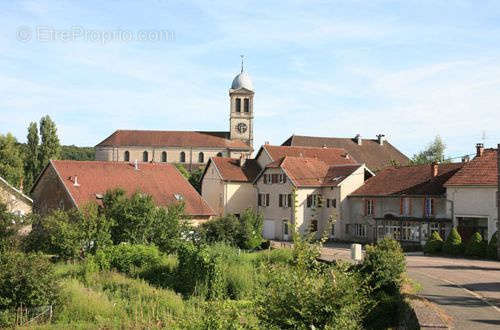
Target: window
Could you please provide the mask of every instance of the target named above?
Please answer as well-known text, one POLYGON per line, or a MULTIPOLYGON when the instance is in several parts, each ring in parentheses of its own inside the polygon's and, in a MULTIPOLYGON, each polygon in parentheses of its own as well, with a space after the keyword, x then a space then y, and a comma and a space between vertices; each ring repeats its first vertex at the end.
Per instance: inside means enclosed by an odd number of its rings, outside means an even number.
POLYGON ((198 156, 198 162, 200 163, 204 163, 204 156, 203 152, 200 152, 198 156))
POLYGON ((249 110, 249 100, 250 99, 246 98, 244 100, 244 112, 247 112, 248 114, 249 110))
POLYGON ((182 194, 174 194, 175 199, 178 201, 182 201, 184 198, 182 194))
POLYGON ((129 151, 125 151, 124 154, 124 161, 128 162, 129 160, 130 162, 130 155, 129 151))
POLYGON ((286 208, 291 207, 292 201, 292 195, 290 194, 279 194, 279 207, 281 207, 286 208))
POLYGON ((316 194, 310 194, 312 195, 307 195, 307 208, 314 207, 318 206, 319 196, 316 194))
POLYGON ((266 194, 260 193, 258 195, 258 206, 267 207, 270 205, 270 194, 266 194))
POLYGON ((311 219, 310 232, 317 232, 318 230, 318 221, 314 219, 312 221, 311 219))
POLYGON ((163 162, 167 162, 167 152, 163 151, 161 157, 161 161, 163 162))
POLYGON ((372 199, 366 199, 365 202, 365 215, 374 215, 374 200, 372 199))
POLYGON ((329 199, 325 200, 327 201, 327 208, 333 207, 331 208, 336 208, 336 199, 329 199))
POLYGON ((357 237, 366 237, 367 235, 366 225, 364 224, 354 224, 354 235, 357 237))
POLYGON ((284 174, 279 174, 279 183, 283 183, 282 184, 286 183, 286 175, 284 174))
POLYGON ((279 175, 277 174, 271 174, 272 182, 273 183, 278 183, 279 179, 279 175))
POLYGON ((241 100, 240 98, 236 98, 236 112, 241 112, 241 100))
POLYGON ((186 156, 184 151, 183 150, 180 154, 180 159, 178 160, 182 163, 185 163, 186 159, 186 156))
POLYGON ((434 198, 425 198, 424 203, 424 216, 426 217, 430 217, 435 215, 434 204, 434 198))
POLYGON ((407 216, 411 214, 411 202, 410 198, 404 197, 400 199, 400 214, 403 215, 407 216))
MULTIPOLYGON (((263 176, 263 180, 264 184, 270 184, 274 183, 273 178, 274 174, 264 174, 263 176)), ((276 181, 277 183, 277 178, 276 181)))
POLYGON ((217 152, 217 157, 222 157, 223 156, 221 152, 219 152, 218 154, 217 152))
POLYGON ((143 162, 148 162, 149 158, 148 152, 146 151, 144 151, 143 154, 143 162))
POLYGON ((284 235, 289 235, 289 231, 288 222, 287 220, 283 220, 283 231, 284 235))

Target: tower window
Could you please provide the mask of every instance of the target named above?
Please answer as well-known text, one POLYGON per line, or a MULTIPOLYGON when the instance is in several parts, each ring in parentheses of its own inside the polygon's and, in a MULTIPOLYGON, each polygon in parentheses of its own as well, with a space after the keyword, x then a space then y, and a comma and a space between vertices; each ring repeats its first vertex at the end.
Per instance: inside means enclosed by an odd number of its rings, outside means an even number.
POLYGON ((180 154, 180 159, 179 159, 181 163, 185 163, 186 159, 185 153, 183 150, 180 154))
POLYGON ((241 112, 241 100, 240 98, 236 98, 236 112, 241 112))
POLYGON ((129 151, 125 151, 124 154, 124 161, 128 162, 129 160, 130 162, 130 155, 129 151))
POLYGON ((204 156, 203 152, 200 152, 198 156, 198 162, 200 163, 204 163, 204 156))
POLYGON ((249 112, 249 100, 250 99, 246 98, 244 100, 244 112, 249 112))
POLYGON ((161 161, 163 162, 167 162, 167 153, 164 151, 163 150, 161 157, 161 161))
POLYGON ((148 152, 146 151, 144 151, 143 154, 143 162, 148 162, 149 158, 148 156, 148 152))

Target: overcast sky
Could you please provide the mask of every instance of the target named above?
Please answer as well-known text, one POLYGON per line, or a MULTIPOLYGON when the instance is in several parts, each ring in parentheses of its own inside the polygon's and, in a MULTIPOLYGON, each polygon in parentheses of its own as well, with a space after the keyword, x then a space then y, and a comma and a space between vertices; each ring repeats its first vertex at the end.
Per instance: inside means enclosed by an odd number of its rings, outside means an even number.
POLYGON ((246 67, 255 86, 255 140, 257 147, 266 140, 278 145, 292 134, 350 137, 358 133, 367 139, 383 132, 389 141, 409 156, 421 149, 439 133, 448 147, 447 154, 451 157, 473 152, 476 141, 492 146, 500 141, 500 5, 498 1, 282 1, 46 1, 1 1, 0 9, 0 133, 10 132, 24 142, 28 123, 48 113, 56 122, 62 143, 83 146, 95 145, 117 129, 212 130, 228 130, 228 88, 240 68, 240 54, 246 54, 246 67))

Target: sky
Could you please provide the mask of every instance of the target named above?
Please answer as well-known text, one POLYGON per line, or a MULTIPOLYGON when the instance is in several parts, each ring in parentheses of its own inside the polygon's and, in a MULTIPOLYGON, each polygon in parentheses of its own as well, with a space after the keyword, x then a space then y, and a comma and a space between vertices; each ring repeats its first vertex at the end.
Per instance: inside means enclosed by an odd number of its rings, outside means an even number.
POLYGON ((409 157, 422 149, 439 134, 447 145, 447 156, 454 157, 474 153, 474 145, 480 141, 490 148, 500 142, 500 3, 496 1, 376 1, 174 1, 162 0, 140 1, 37 1, 0 1, 0 134, 11 132, 21 141, 26 141, 27 125, 48 113, 55 121, 62 144, 94 146, 118 129, 198 130, 229 130, 229 90, 233 77, 240 71, 240 55, 245 54, 245 67, 254 84, 255 142, 257 147, 266 142, 279 145, 292 134, 321 136, 374 138, 380 133, 409 157))

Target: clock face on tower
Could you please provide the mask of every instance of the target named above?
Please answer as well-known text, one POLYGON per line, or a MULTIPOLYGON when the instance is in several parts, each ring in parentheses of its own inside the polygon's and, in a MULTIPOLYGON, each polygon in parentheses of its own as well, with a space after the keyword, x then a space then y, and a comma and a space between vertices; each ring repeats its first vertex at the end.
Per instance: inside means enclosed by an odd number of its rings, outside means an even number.
POLYGON ((239 133, 243 134, 244 133, 247 131, 247 125, 244 123, 238 123, 236 127, 239 133))

